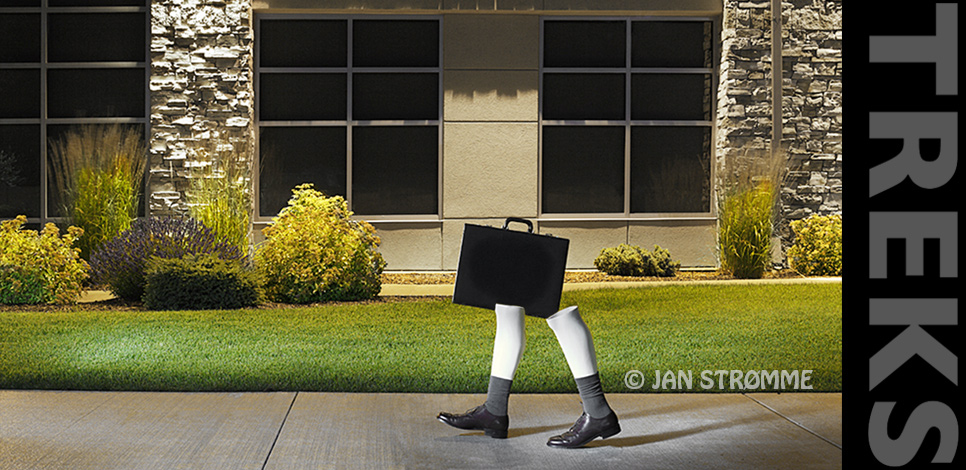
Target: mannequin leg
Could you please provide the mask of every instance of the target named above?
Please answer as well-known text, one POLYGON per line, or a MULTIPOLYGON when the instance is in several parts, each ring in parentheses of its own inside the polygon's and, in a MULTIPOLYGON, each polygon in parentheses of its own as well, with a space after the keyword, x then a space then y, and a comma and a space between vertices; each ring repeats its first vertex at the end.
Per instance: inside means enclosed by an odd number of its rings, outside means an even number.
POLYGON ((496 318, 496 330, 491 368, 491 373, 487 396, 486 407, 493 414, 499 416, 507 416, 507 407, 511 384, 525 348, 524 310, 522 307, 497 304, 495 308, 496 318))
POLYGON ((525 348, 524 311, 522 307, 497 304, 495 308, 496 318, 496 332, 494 340, 494 349, 486 403, 462 414, 440 413, 436 419, 449 425, 462 429, 483 430, 486 435, 496 438, 506 438, 508 426, 508 400, 513 378, 525 348))
POLYGON ((556 335, 575 380, 582 403, 584 413, 570 430, 561 435, 552 437, 547 445, 554 447, 579 447, 598 437, 607 438, 621 431, 616 415, 609 406, 603 392, 597 367, 596 353, 590 331, 582 319, 576 306, 572 306, 558 312, 547 319, 548 324, 556 335))
POLYGON ((572 373, 575 378, 587 377, 597 373, 597 363, 594 345, 590 332, 579 313, 578 307, 572 306, 562 310, 547 318, 547 323, 554 332, 560 344, 572 373))

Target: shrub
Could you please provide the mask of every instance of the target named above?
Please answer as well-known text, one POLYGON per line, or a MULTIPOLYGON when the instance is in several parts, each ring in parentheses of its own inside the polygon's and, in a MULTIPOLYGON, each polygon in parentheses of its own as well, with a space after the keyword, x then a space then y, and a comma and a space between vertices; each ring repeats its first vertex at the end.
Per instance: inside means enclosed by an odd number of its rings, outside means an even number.
POLYGON ((215 233, 199 221, 188 218, 151 218, 136 220, 129 229, 101 246, 91 257, 91 264, 93 281, 100 284, 106 284, 115 295, 129 301, 140 301, 144 293, 146 264, 151 257, 168 258, 180 258, 190 254, 213 254, 223 259, 245 261, 246 257, 237 247, 218 240, 215 233))
POLYGON ((146 308, 157 310, 202 309, 233 309, 258 305, 261 298, 260 283, 255 272, 244 268, 237 260, 224 260, 213 254, 201 254, 169 259, 154 257, 147 263, 145 274, 146 283, 143 300, 146 308))
POLYGON ((62 237, 58 228, 49 222, 42 231, 22 230, 27 218, 22 215, 14 219, 3 221, 0 225, 0 304, 18 304, 55 303, 62 304, 75 303, 82 292, 82 282, 88 278, 88 264, 78 256, 80 251, 72 246, 83 233, 83 229, 71 226, 62 237))
POLYGON ((264 273, 266 296, 275 301, 289 303, 304 303, 339 300, 360 300, 374 298, 381 290, 380 275, 387 264, 377 249, 380 241, 371 225, 363 221, 352 220, 345 200, 340 196, 327 197, 312 188, 311 183, 295 187, 289 203, 263 232, 267 238, 256 252, 256 263, 264 273))
POLYGON ((719 212, 719 251, 721 258, 721 269, 737 277, 748 279, 762 277, 771 257, 772 211, 774 200, 773 186, 769 181, 763 181, 753 187, 725 197, 719 212))
POLYGON ((788 257, 790 265, 796 272, 806 276, 839 276, 842 272, 842 215, 831 215, 829 216, 812 216, 805 219, 793 221, 789 224, 795 233, 795 241, 788 251, 788 257))
POLYGON ((50 145, 50 158, 54 185, 58 191, 61 209, 70 223, 84 229, 85 236, 78 243, 82 258, 88 259, 95 249, 128 228, 137 216, 140 192, 146 161, 146 153, 142 134, 133 128, 116 125, 88 125, 72 129, 60 139, 52 141, 50 145))
POLYGON ((625 244, 621 244, 615 248, 604 248, 594 262, 597 269, 610 275, 629 276, 649 276, 672 277, 680 267, 680 263, 674 261, 667 250, 655 245, 653 253, 642 249, 638 246, 633 246, 625 244))
POLYGON ((251 179, 251 160, 247 152, 248 146, 241 142, 232 143, 216 138, 209 142, 208 147, 196 149, 195 156, 207 164, 195 166, 189 188, 186 194, 190 215, 214 230, 221 239, 236 246, 247 255, 250 246, 251 220, 253 213, 251 179))

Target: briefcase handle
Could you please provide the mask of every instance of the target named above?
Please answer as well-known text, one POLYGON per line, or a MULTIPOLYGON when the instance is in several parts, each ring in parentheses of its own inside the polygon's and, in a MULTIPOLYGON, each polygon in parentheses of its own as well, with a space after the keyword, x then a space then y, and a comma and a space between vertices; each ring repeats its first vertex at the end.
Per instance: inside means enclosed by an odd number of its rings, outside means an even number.
POLYGON ((504 230, 508 229, 508 225, 512 222, 516 222, 526 224, 528 227, 528 233, 533 233, 533 226, 532 222, 526 219, 515 217, 508 217, 505 222, 503 228, 504 230))

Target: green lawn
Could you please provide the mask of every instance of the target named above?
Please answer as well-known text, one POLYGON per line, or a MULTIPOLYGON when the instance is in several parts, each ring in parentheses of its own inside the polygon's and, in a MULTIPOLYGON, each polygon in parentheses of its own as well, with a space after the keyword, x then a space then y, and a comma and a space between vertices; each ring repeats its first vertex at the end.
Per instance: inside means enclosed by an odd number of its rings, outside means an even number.
MULTIPOLYGON (((218 311, 141 312, 0 312, 0 389, 150 390, 173 391, 254 391, 281 390, 381 392, 484 392, 487 384, 495 323, 493 313, 437 300, 410 302, 218 311)), ((673 286, 566 292, 562 303, 579 307, 594 336, 605 391, 609 393, 652 391, 654 370, 693 371, 693 391, 737 391, 715 387, 705 390, 699 385, 702 371, 812 370, 810 383, 815 391, 842 391, 841 283, 826 284, 673 286), (638 391, 627 388, 623 379, 629 370, 643 371, 647 380, 638 391)), ((544 320, 527 317, 527 346, 513 386, 515 392, 574 392, 576 388, 556 339, 544 320)))

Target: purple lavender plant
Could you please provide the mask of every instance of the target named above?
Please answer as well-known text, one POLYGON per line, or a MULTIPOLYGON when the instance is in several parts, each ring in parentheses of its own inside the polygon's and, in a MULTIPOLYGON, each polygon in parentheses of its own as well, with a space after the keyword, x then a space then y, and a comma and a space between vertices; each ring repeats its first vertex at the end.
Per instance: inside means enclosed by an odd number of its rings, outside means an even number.
POLYGON ((146 264, 153 257, 168 259, 181 258, 187 255, 213 254, 224 260, 236 260, 240 263, 248 264, 247 257, 237 247, 218 240, 216 233, 197 220, 189 218, 170 218, 155 217, 136 220, 129 229, 104 244, 92 253, 90 263, 93 283, 107 285, 116 296, 131 301, 140 301, 144 292, 146 264))

